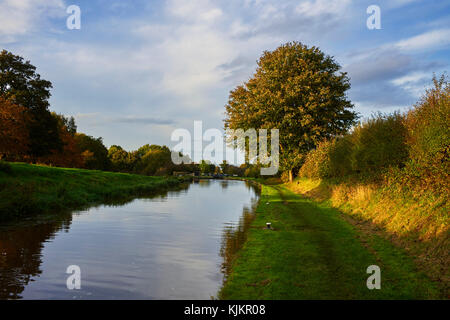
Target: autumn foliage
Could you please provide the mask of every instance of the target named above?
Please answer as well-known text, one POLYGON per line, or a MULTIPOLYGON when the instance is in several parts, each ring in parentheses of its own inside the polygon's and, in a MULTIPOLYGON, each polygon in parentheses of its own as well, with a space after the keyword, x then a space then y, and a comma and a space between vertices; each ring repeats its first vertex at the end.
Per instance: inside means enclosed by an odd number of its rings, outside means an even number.
POLYGON ((107 149, 103 144, 101 138, 95 139, 88 136, 77 134, 74 117, 68 118, 50 111, 49 106, 50 90, 52 86, 51 82, 41 78, 32 64, 21 57, 2 49, 0 53, 0 159, 4 158, 10 161, 21 161, 46 164, 55 166, 72 167, 86 167, 94 169, 108 169, 107 149))
POLYGON ((59 135, 63 145, 62 151, 54 150, 48 155, 44 157, 39 157, 39 162, 54 165, 52 166, 66 167, 83 168, 85 163, 79 147, 75 138, 75 132, 71 132, 71 130, 64 124, 63 117, 59 115, 53 114, 54 117, 58 117, 59 122, 58 123, 59 135))
POLYGON ((325 140, 307 154, 305 161, 299 172, 300 177, 315 178, 323 178, 348 179, 349 177, 367 180, 385 180, 391 184, 396 183, 414 189, 416 193, 425 190, 432 190, 436 193, 448 196, 450 188, 450 88, 447 80, 444 76, 439 79, 433 79, 434 86, 426 92, 417 104, 406 113, 378 114, 369 119, 358 124, 351 133, 325 140))
POLYGON ((442 193, 449 193, 450 189, 450 86, 446 77, 442 75, 441 79, 433 78, 434 87, 426 91, 426 93, 421 99, 405 116, 405 123, 407 130, 406 142, 409 147, 409 156, 410 160, 407 164, 405 170, 410 178, 408 181, 422 186, 422 188, 439 188, 442 193))
POLYGON ((13 160, 18 157, 24 156, 28 150, 29 137, 26 125, 28 118, 24 107, 17 105, 6 99, 0 96, 0 158, 3 157, 9 160, 13 160))

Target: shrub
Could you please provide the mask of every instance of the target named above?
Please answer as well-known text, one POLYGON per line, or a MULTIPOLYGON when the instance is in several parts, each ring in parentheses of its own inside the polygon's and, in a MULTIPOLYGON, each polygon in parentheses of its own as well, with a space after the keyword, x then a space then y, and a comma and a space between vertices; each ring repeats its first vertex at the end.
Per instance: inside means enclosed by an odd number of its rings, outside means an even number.
POLYGON ((372 176, 382 172, 389 167, 403 167, 408 157, 408 152, 406 144, 406 129, 404 123, 404 119, 400 113, 396 112, 392 114, 384 115, 380 113, 374 116, 363 123, 360 123, 354 130, 351 135, 352 144, 351 159, 352 170, 357 173, 372 176))
POLYGON ((434 87, 428 90, 418 103, 407 113, 403 115, 397 112, 387 115, 379 113, 367 120, 358 124, 352 132, 333 140, 323 142, 307 154, 305 161, 299 172, 300 177, 315 178, 348 178, 352 176, 359 179, 379 180, 383 178, 389 184, 394 182, 418 191, 431 190, 437 194, 448 195, 450 186, 450 90, 447 78, 443 75, 439 79, 433 78, 434 87))
POLYGON ((331 140, 322 142, 314 149, 307 154, 305 161, 299 172, 299 176, 311 178, 340 178, 355 174, 361 177, 366 177, 379 178, 386 169, 392 167, 403 167, 408 157, 408 152, 406 144, 406 129, 404 123, 404 119, 398 112, 388 115, 377 114, 370 119, 357 125, 353 132, 338 138, 331 140))
POLYGON ((330 158, 329 167, 329 173, 331 177, 343 177, 352 173, 351 154, 353 148, 353 144, 351 135, 345 135, 345 136, 338 138, 332 146, 330 146, 329 153, 329 160, 330 158))
POLYGON ((298 174, 300 177, 315 178, 324 178, 331 177, 330 160, 330 150, 334 145, 336 141, 335 139, 331 140, 326 140, 318 144, 318 146, 314 149, 309 152, 306 157, 303 165, 300 169, 298 174))
POLYGON ((170 169, 166 167, 162 167, 158 168, 154 175, 157 176, 165 176, 170 174, 170 169))
POLYGON ((407 143, 409 150, 410 163, 408 163, 409 172, 413 175, 418 173, 423 178, 425 183, 430 183, 442 186, 448 185, 450 168, 450 91, 447 77, 441 76, 439 79, 433 78, 434 87, 428 90, 418 103, 407 113, 405 122, 407 130, 407 143))
POLYGON ((247 177, 259 178, 260 176, 260 167, 259 165, 255 165, 249 164, 251 165, 248 165, 244 172, 244 176, 247 177))

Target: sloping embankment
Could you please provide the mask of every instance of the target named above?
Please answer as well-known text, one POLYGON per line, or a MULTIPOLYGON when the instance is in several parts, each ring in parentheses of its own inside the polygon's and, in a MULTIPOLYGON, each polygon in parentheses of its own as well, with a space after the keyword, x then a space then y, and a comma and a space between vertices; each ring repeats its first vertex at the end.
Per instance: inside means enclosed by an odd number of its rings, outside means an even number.
POLYGON ((388 239, 396 245, 405 249, 415 260, 417 266, 433 280, 440 284, 444 296, 449 296, 450 271, 449 271, 450 259, 449 255, 450 241, 449 233, 450 207, 445 197, 437 197, 425 192, 419 195, 409 193, 397 186, 384 186, 345 183, 335 184, 326 181, 301 178, 287 185, 290 190, 321 202, 326 201, 346 214, 345 218, 363 232, 368 233, 375 233, 388 239))
POLYGON ((8 173, 0 171, 0 221, 4 221, 54 211, 68 209, 79 209, 87 206, 105 202, 110 203, 125 201, 137 196, 161 192, 179 185, 185 180, 181 178, 153 177, 130 174, 67 168, 59 168, 19 163, 10 163, 11 169, 8 173))

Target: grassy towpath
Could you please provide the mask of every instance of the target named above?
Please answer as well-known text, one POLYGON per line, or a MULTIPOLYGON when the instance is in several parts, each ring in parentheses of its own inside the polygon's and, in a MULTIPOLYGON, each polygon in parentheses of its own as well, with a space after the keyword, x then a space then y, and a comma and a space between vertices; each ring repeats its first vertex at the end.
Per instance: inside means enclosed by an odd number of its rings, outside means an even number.
POLYGON ((222 299, 417 299, 438 298, 438 291, 433 283, 416 268, 410 257, 387 241, 375 235, 363 236, 341 217, 342 213, 324 204, 319 204, 296 194, 282 186, 271 186, 263 185, 260 202, 245 245, 238 253, 232 265, 232 270, 218 297, 222 299), (381 290, 369 290, 365 284, 370 275, 365 272, 370 265, 378 265, 381 269, 381 290), (274 230, 265 229, 265 222, 271 222, 274 230))

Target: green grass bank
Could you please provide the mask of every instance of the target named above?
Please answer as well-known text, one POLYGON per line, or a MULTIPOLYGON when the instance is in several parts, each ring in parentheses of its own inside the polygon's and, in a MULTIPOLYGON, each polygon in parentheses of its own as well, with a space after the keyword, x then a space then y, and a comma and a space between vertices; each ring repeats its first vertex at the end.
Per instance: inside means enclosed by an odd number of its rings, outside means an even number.
POLYGON ((185 179, 179 178, 153 177, 138 175, 91 170, 51 167, 18 163, 3 163, 3 168, 0 172, 0 221, 6 221, 36 215, 53 211, 71 209, 80 209, 87 206, 102 203, 112 203, 129 200, 134 197, 163 191, 180 185, 185 179))
POLYGON ((284 185, 262 185, 260 202, 257 208, 255 217, 248 232, 248 238, 242 249, 236 254, 231 265, 231 271, 218 295, 219 299, 421 299, 444 298, 438 285, 417 268, 412 258, 402 249, 395 246, 388 240, 374 233, 363 233, 342 216, 346 215, 325 202, 320 203, 295 193, 284 185), (369 265, 378 265, 381 270, 381 290, 368 290, 366 283, 368 278, 367 269, 369 265), (265 229, 266 222, 272 222, 273 230, 265 229))
POLYGON ((450 258, 449 254, 450 242, 450 221, 448 195, 438 195, 431 190, 411 190, 400 184, 372 183, 353 181, 338 182, 340 181, 321 179, 299 178, 292 183, 285 185, 292 191, 319 202, 323 202, 338 209, 345 214, 341 216, 364 234, 376 234, 388 240, 396 246, 405 250, 414 260, 417 266, 434 281, 439 284, 445 296, 450 297, 450 258))

